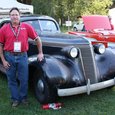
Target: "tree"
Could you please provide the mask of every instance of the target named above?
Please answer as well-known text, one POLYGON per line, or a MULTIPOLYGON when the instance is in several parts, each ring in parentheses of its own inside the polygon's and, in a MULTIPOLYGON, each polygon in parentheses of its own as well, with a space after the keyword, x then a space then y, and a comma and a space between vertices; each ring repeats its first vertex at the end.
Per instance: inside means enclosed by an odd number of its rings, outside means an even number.
POLYGON ((113 2, 112 1, 114 0, 32 0, 32 4, 34 5, 35 13, 40 14, 48 15, 53 17, 59 21, 60 19, 62 23, 63 20, 67 20, 68 16, 70 19, 71 20, 75 20, 77 16, 87 15, 92 14, 99 14, 106 15, 108 12, 109 7, 111 6, 113 2))
POLYGON ((34 6, 34 12, 38 14, 47 15, 51 16, 54 15, 54 9, 52 9, 56 6, 54 5, 55 1, 54 3, 55 0, 33 0, 32 3, 34 6))
POLYGON ((112 5, 112 0, 102 0, 104 1, 100 0, 89 0, 91 1, 88 5, 88 7, 85 7, 85 10, 87 11, 83 12, 84 15, 93 14, 97 14, 106 15, 108 12, 110 5, 112 5))

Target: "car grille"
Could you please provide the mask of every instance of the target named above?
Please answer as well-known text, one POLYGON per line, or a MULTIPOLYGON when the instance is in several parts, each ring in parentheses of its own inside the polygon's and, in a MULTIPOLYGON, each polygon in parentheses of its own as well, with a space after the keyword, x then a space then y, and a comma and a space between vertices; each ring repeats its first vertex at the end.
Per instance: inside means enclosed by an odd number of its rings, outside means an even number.
POLYGON ((81 45, 79 46, 80 52, 80 57, 83 69, 84 75, 86 80, 90 79, 90 83, 94 83, 98 81, 97 78, 96 69, 94 55, 96 54, 94 54, 92 45, 88 44, 84 44, 86 45, 81 45))

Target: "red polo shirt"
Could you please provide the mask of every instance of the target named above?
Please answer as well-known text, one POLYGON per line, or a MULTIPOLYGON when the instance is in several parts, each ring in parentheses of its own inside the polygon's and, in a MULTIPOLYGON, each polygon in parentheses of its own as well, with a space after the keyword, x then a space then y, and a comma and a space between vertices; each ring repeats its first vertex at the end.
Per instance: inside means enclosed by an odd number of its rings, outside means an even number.
POLYGON ((4 47, 4 50, 7 51, 13 52, 14 48, 14 42, 18 41, 21 42, 21 52, 26 52, 28 49, 28 38, 30 38, 34 40, 37 36, 37 34, 34 30, 33 27, 26 23, 22 22, 18 28, 18 29, 17 29, 13 27, 12 28, 10 23, 4 25, 0 30, 0 43, 2 43, 4 47), (16 39, 16 37, 13 31, 14 30, 18 35, 16 39), (19 33, 18 31, 19 30, 19 33))

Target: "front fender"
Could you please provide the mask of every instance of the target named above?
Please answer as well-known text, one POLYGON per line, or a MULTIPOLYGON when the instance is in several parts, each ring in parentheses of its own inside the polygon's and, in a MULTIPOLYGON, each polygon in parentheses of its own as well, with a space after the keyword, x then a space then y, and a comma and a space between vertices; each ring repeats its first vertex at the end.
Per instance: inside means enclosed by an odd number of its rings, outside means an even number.
POLYGON ((95 56, 97 67, 99 71, 99 77, 98 75, 99 81, 109 80, 108 79, 114 78, 115 74, 115 52, 114 54, 111 48, 107 48, 106 52, 102 55, 97 55, 95 56))
POLYGON ((62 88, 61 87, 65 88, 63 87, 71 87, 83 85, 86 85, 86 81, 84 76, 83 73, 82 68, 80 62, 76 59, 77 60, 73 59, 74 60, 65 57, 63 56, 55 56, 45 55, 45 57, 44 61, 40 62, 37 61, 37 56, 35 56, 28 59, 32 61, 29 61, 29 65, 31 68, 33 73, 34 70, 35 72, 35 70, 40 72, 40 75, 42 72, 42 74, 46 79, 49 84, 54 86, 62 88))
POLYGON ((45 75, 46 76, 49 83, 53 85, 55 85, 59 87, 70 87, 77 86, 85 84, 85 79, 83 75, 79 66, 78 62, 75 62, 75 60, 71 60, 67 58, 60 56, 47 56, 45 57, 45 61, 42 65, 42 70, 44 71, 45 75))

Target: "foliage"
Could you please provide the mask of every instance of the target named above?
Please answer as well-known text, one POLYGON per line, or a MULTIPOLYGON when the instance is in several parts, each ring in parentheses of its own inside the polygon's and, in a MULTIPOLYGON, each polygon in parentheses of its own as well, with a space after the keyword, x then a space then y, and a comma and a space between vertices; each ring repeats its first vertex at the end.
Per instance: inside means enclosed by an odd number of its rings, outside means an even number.
POLYGON ((53 16, 55 13, 54 9, 55 5, 53 4, 55 4, 55 0, 49 0, 51 1, 47 0, 33 0, 32 3, 34 6, 34 12, 38 14, 45 15, 53 16))
POLYGON ((48 15, 53 17, 59 21, 63 21, 62 22, 66 20, 75 20, 77 16, 93 14, 100 14, 104 15, 108 13, 108 10, 111 5, 113 0, 60 0, 62 1, 58 0, 32 0, 32 4, 33 4, 35 9, 35 13, 40 14, 48 15))
POLYGON ((86 8, 86 12, 84 12, 82 13, 87 15, 88 14, 99 14, 106 15, 108 12, 109 6, 113 4, 112 3, 110 0, 102 0, 104 1, 100 0, 91 0, 91 3, 87 5, 89 6, 86 8))

